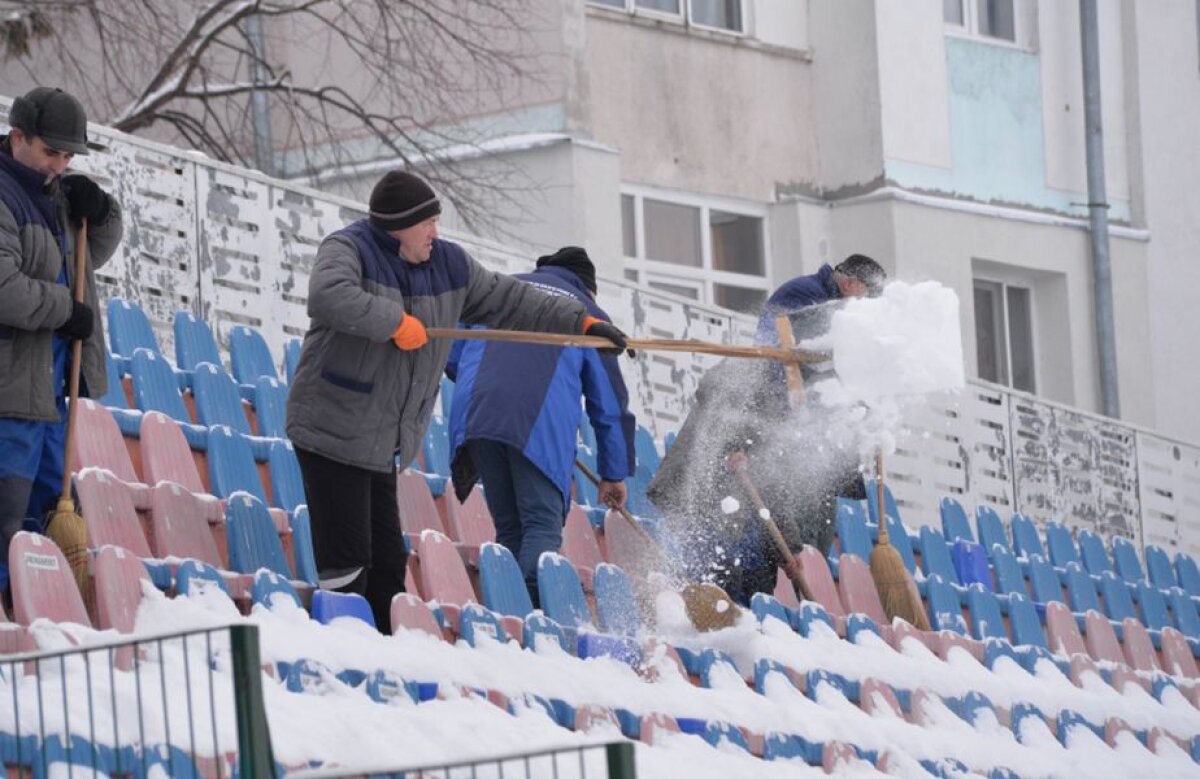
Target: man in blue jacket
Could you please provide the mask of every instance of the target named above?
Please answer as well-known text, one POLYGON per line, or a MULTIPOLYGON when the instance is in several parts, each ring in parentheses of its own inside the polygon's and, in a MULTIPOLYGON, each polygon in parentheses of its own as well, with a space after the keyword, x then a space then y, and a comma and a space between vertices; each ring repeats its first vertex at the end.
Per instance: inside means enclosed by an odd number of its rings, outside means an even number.
MULTIPOLYGON (((459 500, 465 499, 477 478, 482 478, 485 499, 495 524, 497 541, 508 548, 518 561, 533 603, 537 606, 537 563, 542 552, 559 550, 564 520, 570 505, 570 487, 576 453, 576 438, 583 396, 598 444, 599 503, 614 507, 623 506, 626 496, 625 479, 634 473, 635 418, 627 408, 628 395, 615 355, 587 348, 457 340, 446 372, 456 383, 449 428, 453 481, 459 500)), ((546 293, 577 299, 585 305, 590 316, 609 322, 609 316, 595 304, 595 268, 583 248, 567 247, 538 259, 535 272, 515 276, 546 293)))

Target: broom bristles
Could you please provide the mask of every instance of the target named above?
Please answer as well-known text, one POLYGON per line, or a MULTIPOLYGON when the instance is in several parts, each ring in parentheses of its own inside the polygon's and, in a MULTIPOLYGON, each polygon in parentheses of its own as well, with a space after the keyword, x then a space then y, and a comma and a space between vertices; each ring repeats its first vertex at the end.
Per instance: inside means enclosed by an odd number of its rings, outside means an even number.
POLYGON ((46 534, 60 549, 70 566, 81 595, 86 599, 90 581, 88 570, 89 551, 87 526, 85 520, 75 512, 74 501, 68 497, 60 497, 56 508, 50 515, 47 523, 46 534))
POLYGON ((926 631, 930 630, 930 625, 919 598, 910 587, 903 561, 898 551, 889 544, 876 543, 870 554, 869 568, 885 612, 889 620, 899 617, 920 630, 926 631))

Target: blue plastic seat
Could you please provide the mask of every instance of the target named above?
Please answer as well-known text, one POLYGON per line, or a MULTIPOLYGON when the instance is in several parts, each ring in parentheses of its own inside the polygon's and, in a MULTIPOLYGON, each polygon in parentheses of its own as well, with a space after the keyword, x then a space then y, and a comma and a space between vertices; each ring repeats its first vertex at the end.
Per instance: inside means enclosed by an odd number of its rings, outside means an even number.
POLYGON ((227 426, 214 426, 209 432, 207 460, 212 493, 226 500, 239 491, 248 493, 266 506, 267 500, 249 443, 245 437, 236 434, 227 426))
POLYGON ((981 545, 961 539, 954 542, 950 549, 950 557, 959 582, 964 586, 979 584, 989 591, 993 591, 994 587, 986 553, 981 545))
POLYGON ((275 440, 270 442, 267 460, 272 490, 273 504, 291 513, 301 506, 307 503, 302 476, 292 443, 288 440, 275 440))
POLYGON ((798 615, 793 615, 790 610, 774 597, 765 593, 753 593, 750 602, 751 610, 758 622, 763 623, 770 617, 778 620, 790 628, 795 626, 798 620, 798 615))
POLYGON ((1023 557, 1027 558, 1035 554, 1046 558, 1046 552, 1036 526, 1032 519, 1021 513, 1014 513, 1011 522, 1014 550, 1019 558, 1023 557))
POLYGON ((1147 544, 1144 550, 1145 562, 1149 580, 1152 584, 1162 589, 1179 586, 1167 552, 1157 545, 1147 544))
POLYGON ((592 625, 592 620, 577 573, 566 558, 554 553, 543 553, 539 561, 537 577, 540 602, 545 615, 567 629, 592 625))
POLYGON ((1047 727, 1047 722, 1042 710, 1032 703, 1024 702, 1018 702, 1011 707, 1010 714, 1010 726, 1013 733, 1019 740, 1025 743, 1021 736, 1022 731, 1025 727, 1024 723, 1027 719, 1034 723, 1038 722, 1047 727))
MULTIPOLYGON (((114 753, 111 747, 95 743, 80 735, 72 735, 69 739, 65 739, 59 734, 55 733, 46 736, 42 742, 40 752, 32 759, 33 779, 45 779, 50 776, 91 775, 109 775, 115 773, 114 753)), ((132 765, 124 765, 125 770, 132 770, 132 765)))
POLYGON ((1113 566, 1103 541, 1097 534, 1087 529, 1079 530, 1077 539, 1081 558, 1084 566, 1089 573, 1095 576, 1099 576, 1106 572, 1114 572, 1113 566))
POLYGON ((1033 603, 1026 597, 1016 595, 1010 599, 1009 608, 1009 624, 1012 634, 1012 644, 1023 647, 1035 647, 1048 651, 1049 645, 1041 620, 1033 603))
POLYGON ((1145 579, 1145 575, 1136 549, 1129 539, 1119 536, 1112 538, 1112 554, 1115 568, 1119 576, 1126 581, 1134 584, 1145 579))
POLYGON ((967 623, 962 611, 962 603, 959 592, 951 585, 938 576, 933 576, 928 580, 927 591, 928 606, 930 614, 930 622, 932 629, 940 631, 946 630, 963 635, 967 635, 968 629, 967 623))
POLYGON ((971 529, 965 509, 959 501, 949 496, 943 496, 940 501, 939 508, 943 534, 945 539, 950 542, 960 539, 975 542, 975 536, 971 529))
POLYGON ((468 603, 462 609, 460 621, 460 634, 463 640, 472 646, 479 646, 482 639, 486 639, 503 643, 507 640, 507 635, 498 617, 494 613, 477 603, 468 603))
POLYGON ((870 617, 860 612, 847 614, 846 623, 846 639, 852 643, 857 643, 861 635, 872 634, 878 637, 882 638, 882 633, 878 624, 870 617))
POLYGON ((194 371, 199 364, 207 362, 218 366, 222 365, 219 349, 209 324, 188 311, 181 310, 176 312, 173 323, 175 358, 176 368, 183 370, 194 371))
POLYGON ((677 437, 677 431, 672 430, 666 433, 663 440, 664 449, 664 453, 669 452, 677 437))
MULTIPOLYGON (((578 430, 578 439, 580 444, 588 449, 591 456, 594 458, 597 448, 597 441, 595 433, 586 414, 580 416, 580 422, 578 430)), ((589 463, 590 467, 595 465, 594 459, 589 463)))
POLYGON ((978 640, 993 639, 1009 640, 1000 606, 994 595, 979 586, 973 586, 966 592, 966 601, 969 608, 972 636, 978 640))
POLYGON ((813 626, 819 622, 827 628, 829 633, 836 634, 836 629, 834 621, 825 608, 818 603, 803 601, 797 615, 797 621, 795 626, 803 636, 808 637, 813 635, 813 626))
POLYGON ((1185 552, 1177 552, 1175 559, 1175 569, 1179 585, 1191 596, 1200 597, 1200 570, 1195 559, 1185 552))
POLYGON ((532 613, 533 609, 531 600, 518 564, 509 549, 497 543, 486 543, 480 548, 479 565, 480 588, 483 604, 492 611, 502 615, 524 619, 532 613))
POLYGON ((769 677, 776 674, 792 686, 792 679, 786 668, 778 661, 767 658, 760 658, 755 662, 753 675, 754 679, 754 690, 761 695, 765 694, 765 686, 769 677))
POLYGON ((210 428, 217 425, 225 426, 247 439, 256 462, 263 462, 267 460, 271 440, 260 437, 251 437, 251 430, 239 390, 232 377, 219 366, 211 363, 200 363, 193 372, 193 389, 197 416, 201 425, 210 428))
POLYGON ((1065 745, 1072 729, 1082 727, 1090 731, 1103 742, 1105 738, 1105 730, 1103 726, 1090 721, 1079 712, 1067 709, 1062 709, 1056 719, 1058 740, 1065 745))
POLYGON ((446 477, 450 476, 450 447, 448 433, 448 424, 445 417, 432 416, 428 428, 422 442, 422 448, 425 471, 446 477))
POLYGON ((1137 599, 1141 614, 1141 623, 1152 631, 1160 631, 1164 628, 1173 626, 1168 615, 1166 601, 1162 591, 1155 587, 1144 582, 1137 585, 1137 599))
MULTIPOLYGON (((598 489, 583 474, 579 468, 575 468, 572 478, 575 490, 575 502, 583 506, 595 506, 598 500, 598 489)), ((593 450, 589 450, 581 444, 577 446, 577 459, 585 464, 595 473, 596 469, 596 456, 593 450)))
POLYGON ((748 753, 750 749, 745 737, 737 727, 727 722, 709 721, 703 736, 706 742, 712 746, 720 748, 722 744, 728 744, 738 748, 748 753))
POLYGON ((817 766, 822 764, 824 742, 811 741, 795 734, 772 732, 766 735, 763 748, 763 759, 772 761, 779 760, 802 760, 809 765, 817 766))
POLYGON ((269 349, 261 333, 257 330, 243 325, 232 327, 229 336, 229 347, 233 377, 241 384, 253 386, 260 376, 264 376, 278 379, 278 373, 269 349))
POLYGON ((1065 581, 1069 605, 1072 611, 1078 614, 1084 614, 1091 610, 1097 611, 1102 613, 1095 585, 1091 578, 1077 563, 1073 563, 1065 569, 1063 578, 1065 581))
POLYGON ((867 523, 866 512, 861 502, 839 497, 837 503, 836 527, 841 554, 854 554, 864 560, 869 559, 872 544, 870 532, 867 523))
POLYGON ((156 335, 145 312, 139 304, 119 297, 112 297, 107 304, 107 312, 109 336, 112 351, 122 360, 129 360, 137 349, 144 348, 161 357, 162 352, 156 335))
MULTIPOLYGON (((272 571, 263 569, 255 572, 252 589, 252 601, 267 608, 272 606, 276 595, 288 597, 297 608, 303 607, 293 585, 284 577, 272 571)), ((313 606, 313 615, 316 619, 317 604, 316 593, 314 593, 313 606)), ((329 620, 319 620, 325 623, 329 620)))
POLYGON ((722 651, 707 647, 699 656, 697 664, 697 674, 700 678, 702 687, 710 689, 719 689, 719 685, 714 684, 718 674, 727 675, 731 674, 740 678, 740 674, 731 656, 722 651))
POLYGON ((996 544, 1011 552, 1013 548, 1002 520, 996 510, 990 506, 980 504, 976 509, 976 524, 980 541, 989 557, 993 557, 993 549, 996 544))
POLYGON ((1057 567, 1065 567, 1070 563, 1081 564, 1075 542, 1068 529, 1057 521, 1048 521, 1045 530, 1046 544, 1052 564, 1057 567))
POLYGON ((204 588, 216 588, 229 596, 228 586, 218 570, 212 566, 200 561, 192 559, 186 559, 180 564, 176 572, 176 592, 182 595, 191 595, 204 588))
POLYGON ((297 368, 302 350, 302 340, 293 338, 287 341, 284 346, 284 359, 285 377, 286 381, 289 385, 293 382, 295 373, 297 368))
POLYGON ((319 582, 314 551, 311 524, 307 506, 299 506, 292 514, 290 521, 292 531, 293 549, 297 579, 314 587, 318 586, 319 582))
POLYGON ((814 700, 817 700, 818 688, 822 685, 828 685, 834 688, 848 700, 855 702, 859 701, 860 688, 858 682, 850 680, 846 676, 823 669, 814 669, 808 671, 805 676, 805 688, 808 696, 814 700))
POLYGON ((372 627, 376 627, 371 607, 364 596, 354 593, 344 593, 318 589, 313 593, 312 604, 312 618, 323 624, 328 624, 339 617, 347 617, 357 619, 372 627))
POLYGON ((452 405, 455 386, 455 382, 446 376, 443 376, 439 385, 438 402, 440 409, 440 415, 448 420, 451 416, 452 405))
POLYGON ((254 573, 261 568, 266 568, 286 578, 291 576, 275 525, 262 501, 245 492, 233 493, 228 502, 226 512, 226 527, 230 568, 241 573, 254 573))
POLYGON ((201 451, 206 447, 207 431, 204 427, 193 424, 182 397, 177 378, 170 367, 162 356, 145 348, 139 348, 133 352, 131 359, 131 370, 135 403, 141 411, 159 411, 178 422, 191 448, 201 451))
POLYGON ((648 429, 639 424, 636 426, 634 442, 636 462, 638 466, 643 466, 651 473, 657 470, 660 460, 656 445, 652 435, 648 429))
POLYGON ((1011 594, 1015 593, 1025 597, 1029 597, 1029 591, 1026 585, 1026 580, 1019 564, 1009 547, 996 545, 993 550, 992 562, 995 575, 996 588, 1000 594, 1011 594))
POLYGON ((961 719, 974 727, 981 714, 988 712, 995 713, 994 705, 987 696, 975 690, 971 690, 962 696, 945 698, 943 701, 947 708, 961 719))
POLYGON ((1168 592, 1168 598, 1171 610, 1175 620, 1175 626, 1187 637, 1193 639, 1200 639, 1200 612, 1191 596, 1179 588, 1174 588, 1168 592))
POLYGON ((593 582, 598 623, 601 630, 608 633, 632 636, 640 634, 643 629, 643 622, 630 581, 625 572, 616 565, 604 563, 595 568, 593 582))
POLYGON ((277 380, 267 377, 260 377, 254 388, 254 405, 259 436, 282 438, 286 438, 286 418, 287 386, 277 380))
POLYGON ((1100 575, 1099 580, 1100 593, 1103 597, 1105 609, 1109 619, 1118 622, 1128 618, 1138 618, 1131 593, 1126 583, 1110 570, 1100 575))
POLYGON ((1029 557, 1028 564, 1028 577, 1032 592, 1032 598, 1036 603, 1065 602, 1061 581, 1058 574, 1047 560, 1042 555, 1034 554, 1029 557))
POLYGON ((121 381, 122 375, 112 354, 109 350, 105 349, 105 359, 107 382, 107 393, 99 398, 94 398, 97 402, 111 409, 129 409, 129 404, 121 381))
POLYGON ((951 558, 948 546, 942 533, 930 526, 924 526, 920 529, 918 544, 921 554, 922 567, 927 577, 935 575, 940 576, 945 581, 956 585, 960 583, 958 575, 951 558))

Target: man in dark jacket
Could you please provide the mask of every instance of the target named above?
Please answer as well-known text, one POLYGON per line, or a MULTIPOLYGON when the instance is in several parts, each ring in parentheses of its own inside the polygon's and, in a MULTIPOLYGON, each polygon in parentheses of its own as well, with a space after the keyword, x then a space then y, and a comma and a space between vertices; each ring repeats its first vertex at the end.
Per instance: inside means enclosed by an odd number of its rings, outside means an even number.
MULTIPOLYGON (((464 501, 478 475, 482 478, 485 499, 495 524, 497 541, 508 548, 518 561, 533 603, 538 605, 537 566, 541 553, 560 549, 564 519, 569 508, 582 396, 598 443, 599 504, 620 507, 626 500, 625 479, 634 473, 635 417, 628 411, 628 394, 615 356, 586 348, 457 340, 446 372, 456 383, 449 430, 454 484, 459 499, 464 501)), ((538 258, 536 271, 515 277, 549 294, 579 300, 593 317, 607 321, 611 318, 595 304, 595 268, 583 248, 566 246, 553 254, 538 258)))
POLYGON ((319 247, 309 284, 308 310, 311 320, 288 398, 286 428, 299 460, 310 514, 318 574, 322 588, 363 594, 370 603, 379 630, 390 633, 390 602, 403 589, 407 558, 400 530, 396 494, 396 462, 410 463, 422 443, 452 341, 427 339, 426 326, 453 328, 459 321, 504 328, 599 335, 624 348, 624 337, 616 327, 590 315, 576 299, 550 296, 512 278, 484 269, 460 245, 437 238, 440 201, 426 182, 409 172, 391 171, 376 184, 369 200, 369 216, 328 236, 319 247))
POLYGON ((9 114, 10 134, 0 138, 0 565, 6 564, 9 541, 27 517, 41 519, 54 505, 63 477, 69 344, 74 340, 84 341, 80 394, 99 396, 107 391, 102 335, 93 272, 113 255, 122 236, 122 219, 117 201, 84 175, 67 172, 74 154, 88 154, 85 110, 74 97, 59 89, 40 87, 15 100, 9 114), (78 303, 73 298, 76 228, 85 218, 88 223, 87 263, 83 280, 86 302, 78 303))

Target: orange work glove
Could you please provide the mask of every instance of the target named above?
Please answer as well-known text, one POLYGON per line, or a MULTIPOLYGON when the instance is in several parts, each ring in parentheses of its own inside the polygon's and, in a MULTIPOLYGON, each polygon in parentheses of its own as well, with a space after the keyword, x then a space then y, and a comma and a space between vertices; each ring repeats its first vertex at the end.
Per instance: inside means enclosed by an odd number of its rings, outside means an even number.
POLYGON ((428 338, 425 327, 421 321, 411 314, 406 314, 392 335, 392 339, 397 348, 404 350, 413 350, 421 348, 428 342, 428 338))
MULTIPOLYGON (((599 352, 618 355, 627 348, 626 334, 610 323, 590 315, 585 317, 583 322, 584 334, 608 339, 614 343, 614 348, 600 348, 599 352)), ((633 351, 629 349, 629 354, 633 357, 633 351)))

